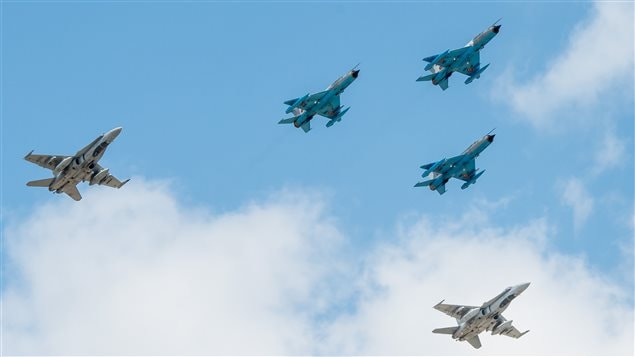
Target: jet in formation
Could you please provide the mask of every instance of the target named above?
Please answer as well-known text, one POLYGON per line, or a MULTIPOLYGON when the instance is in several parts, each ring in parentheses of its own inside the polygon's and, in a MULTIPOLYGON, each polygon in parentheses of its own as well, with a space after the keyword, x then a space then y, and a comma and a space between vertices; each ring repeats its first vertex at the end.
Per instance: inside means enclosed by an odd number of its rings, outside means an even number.
POLYGON ((501 25, 497 25, 498 20, 486 30, 472 39, 465 47, 453 50, 448 50, 439 54, 424 58, 423 61, 429 62, 425 67, 426 72, 431 70, 432 74, 421 76, 416 81, 432 81, 432 85, 439 85, 443 91, 448 88, 448 80, 453 72, 458 72, 468 76, 464 84, 469 84, 475 79, 479 79, 482 72, 486 70, 489 64, 481 67, 480 62, 480 50, 500 32, 501 25))
POLYGON ((478 335, 484 331, 491 331, 492 335, 504 335, 515 338, 520 338, 530 330, 520 333, 512 324, 512 320, 507 320, 502 316, 502 312, 508 307, 510 302, 524 291, 531 283, 523 284, 507 288, 501 293, 492 299, 484 303, 481 307, 458 305, 443 304, 443 301, 434 306, 434 308, 452 317, 456 318, 458 325, 454 327, 438 328, 432 331, 434 333, 452 335, 453 338, 460 341, 466 341, 477 349, 481 347, 481 343, 478 335))
POLYGON ((465 181, 460 189, 465 189, 475 182, 486 170, 478 171, 475 167, 475 160, 480 154, 484 150, 493 142, 495 135, 490 132, 486 135, 472 144, 460 155, 421 166, 425 170, 422 176, 424 178, 432 174, 431 178, 422 182, 418 182, 415 187, 429 186, 430 190, 435 190, 440 194, 444 194, 446 190, 445 185, 452 177, 465 181))
POLYGON ((351 108, 341 109, 344 107, 340 105, 340 94, 357 78, 360 71, 355 67, 330 85, 325 91, 313 94, 307 94, 302 97, 288 100, 284 102, 288 107, 285 113, 293 113, 295 117, 280 120, 277 124, 292 124, 297 128, 302 128, 306 133, 311 129, 310 122, 316 114, 331 119, 326 123, 326 127, 330 127, 335 123, 341 121, 342 116, 351 108))
POLYGON ((25 160, 36 164, 44 168, 52 170, 54 177, 50 178, 27 182, 27 186, 42 187, 47 187, 50 191, 58 193, 65 193, 77 202, 82 198, 76 186, 79 182, 88 181, 90 185, 96 184, 109 186, 115 188, 121 188, 129 179, 122 182, 114 176, 110 174, 108 169, 99 165, 98 162, 102 157, 106 149, 115 139, 121 133, 122 128, 118 127, 100 136, 78 152, 74 156, 52 155, 43 155, 33 154, 33 150, 25 156, 25 160))

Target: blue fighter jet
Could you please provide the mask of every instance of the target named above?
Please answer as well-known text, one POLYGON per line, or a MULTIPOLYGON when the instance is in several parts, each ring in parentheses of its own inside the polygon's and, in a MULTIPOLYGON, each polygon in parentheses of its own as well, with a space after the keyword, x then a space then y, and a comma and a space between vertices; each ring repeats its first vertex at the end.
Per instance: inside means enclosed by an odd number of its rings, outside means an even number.
POLYGON ((302 97, 288 100, 284 102, 288 107, 285 113, 293 113, 294 117, 280 120, 277 124, 293 124, 297 128, 302 128, 306 133, 311 129, 310 122, 316 114, 331 119, 326 123, 326 127, 330 127, 335 123, 341 121, 342 116, 351 108, 341 109, 344 107, 340 105, 340 94, 357 78, 360 71, 355 67, 330 85, 325 91, 313 94, 307 94, 302 97))
POLYGON ((447 50, 440 54, 424 58, 423 61, 429 62, 425 67, 426 72, 431 70, 432 74, 421 76, 416 81, 432 81, 432 85, 439 85, 443 91, 448 88, 448 80, 454 71, 467 75, 469 77, 465 80, 465 84, 471 83, 474 79, 478 79, 482 73, 490 64, 480 67, 480 50, 500 32, 501 25, 496 25, 500 19, 486 30, 478 35, 468 43, 465 47, 453 50, 447 50))
POLYGON ((435 190, 440 194, 444 194, 446 190, 445 185, 452 177, 465 181, 460 189, 465 189, 475 182, 485 171, 476 172, 480 169, 475 169, 475 158, 493 142, 495 134, 489 133, 469 146, 462 154, 448 159, 445 158, 439 161, 420 166, 426 171, 422 175, 424 178, 432 174, 431 178, 422 182, 417 183, 415 187, 429 186, 430 190, 435 190))

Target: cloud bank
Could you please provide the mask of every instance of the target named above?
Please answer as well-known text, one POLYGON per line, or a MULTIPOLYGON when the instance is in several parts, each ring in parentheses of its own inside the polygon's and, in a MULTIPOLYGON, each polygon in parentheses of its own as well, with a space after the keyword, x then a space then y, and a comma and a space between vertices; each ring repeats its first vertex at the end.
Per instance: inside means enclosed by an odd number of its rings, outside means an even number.
POLYGON ((573 222, 575 231, 579 231, 586 222, 593 211, 594 201, 595 201, 586 188, 584 184, 580 179, 574 178, 570 178, 563 183, 561 189, 562 192, 561 199, 563 203, 571 208, 573 212, 573 222))
POLYGON ((498 227, 477 209, 469 209, 464 215, 441 221, 422 216, 413 224, 403 224, 380 244, 366 251, 349 252, 345 234, 328 212, 328 204, 319 193, 282 192, 263 202, 254 202, 229 212, 215 213, 203 208, 183 206, 169 187, 135 178, 124 191, 88 190, 80 204, 59 198, 35 210, 28 218, 5 229, 5 285, 3 289, 3 354, 59 355, 214 354, 503 354, 633 354, 633 307, 628 302, 632 292, 592 269, 580 258, 554 253, 549 249, 552 230, 544 217, 517 227, 498 227), (448 336, 431 334, 433 328, 453 325, 455 321, 431 308, 443 298, 449 303, 478 305, 499 293, 506 286, 531 280, 532 286, 512 304, 505 314, 519 329, 532 331, 521 339, 482 335, 483 349, 475 351, 466 343, 453 342, 448 336))
POLYGON ((627 87, 632 94, 633 89, 634 43, 634 18, 633 2, 594 2, 590 19, 584 23, 571 33, 568 45, 561 54, 553 58, 544 58, 546 70, 524 83, 517 83, 512 79, 500 79, 506 90, 497 89, 496 93, 507 93, 505 100, 516 111, 536 127, 547 127, 555 124, 554 120, 562 121, 561 117, 553 119, 564 110, 589 108, 610 91, 614 91, 621 97, 620 90, 627 87))

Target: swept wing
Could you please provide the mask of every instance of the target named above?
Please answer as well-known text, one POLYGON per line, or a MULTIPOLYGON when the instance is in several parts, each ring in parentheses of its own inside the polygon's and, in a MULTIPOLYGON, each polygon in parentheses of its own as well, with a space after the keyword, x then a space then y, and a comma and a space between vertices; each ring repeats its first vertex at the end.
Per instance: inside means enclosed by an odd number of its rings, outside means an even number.
MULTIPOLYGON (((521 333, 517 328, 511 325, 511 321, 510 320, 510 325, 504 328, 502 331, 498 332, 499 334, 515 338, 519 338, 525 334, 529 332, 529 330, 526 331, 521 333)), ((499 315, 498 320, 499 321, 500 321, 499 325, 507 321, 502 315, 499 315)))
MULTIPOLYGON (((303 110, 306 110, 315 105, 328 91, 323 91, 321 92, 315 93, 310 95, 304 100, 295 107, 303 110)), ((291 99, 284 102, 284 104, 288 105, 292 105, 300 98, 294 98, 296 99, 291 99)))
POLYGON ((328 104, 323 107, 318 114, 319 115, 332 119, 336 117, 338 113, 336 110, 340 107, 340 99, 339 95, 334 95, 328 104))
POLYGON ((469 55, 467 62, 468 61, 469 62, 469 66, 467 67, 471 67, 475 69, 474 71, 470 72, 468 72, 466 67, 464 66, 458 66, 456 70, 456 71, 465 75, 469 76, 473 75, 480 62, 480 51, 476 51, 469 55))
POLYGON ((476 160, 472 159, 462 166, 457 173, 457 174, 453 176, 463 181, 469 181, 472 177, 475 171, 475 161, 476 160))
MULTIPOLYGON (((443 173, 447 173, 451 171, 457 163, 464 159, 465 155, 462 154, 457 156, 446 159, 445 160, 445 161, 434 169, 433 172, 443 174, 443 173)), ((426 164, 421 166, 421 168, 427 170, 433 166, 438 162, 434 162, 432 163, 426 164)))
MULTIPOLYGON (((122 182, 117 178, 114 176, 110 174, 108 174, 108 175, 103 181, 98 184, 108 186, 114 188, 120 188, 130 180, 128 179, 122 182)), ((103 168, 103 167, 98 164, 95 165, 95 170, 98 172, 104 169, 103 168)))
MULTIPOLYGON (((461 57, 468 49, 468 47, 464 47, 450 51, 439 59, 436 64, 441 65, 439 66, 445 67, 450 64, 454 62, 457 58, 461 57)), ((431 56, 422 59, 427 62, 431 62, 436 59, 439 54, 431 56)))
POLYGON ((52 170, 63 160, 70 156, 58 155, 46 155, 34 154, 30 153, 24 157, 26 160, 35 164, 41 167, 52 170))
POLYGON ((457 319, 458 320, 462 318, 462 317, 472 309, 479 308, 474 306, 460 305, 443 304, 443 300, 441 302, 434 306, 434 308, 448 315, 457 319))
POLYGON ((82 198, 82 197, 78 190, 76 186, 70 184, 66 186, 65 185, 63 193, 64 192, 74 200, 76 201, 80 201, 82 198))

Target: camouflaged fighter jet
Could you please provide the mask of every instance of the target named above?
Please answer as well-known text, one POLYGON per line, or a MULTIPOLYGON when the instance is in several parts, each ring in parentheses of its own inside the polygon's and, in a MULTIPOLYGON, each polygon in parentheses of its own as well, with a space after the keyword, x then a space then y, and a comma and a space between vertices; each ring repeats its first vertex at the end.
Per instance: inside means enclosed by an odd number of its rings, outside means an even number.
POLYGON ((465 84, 469 84, 475 79, 480 78, 481 73, 486 70, 489 64, 482 67, 480 65, 480 50, 500 32, 501 25, 496 25, 500 19, 486 30, 478 35, 468 43, 465 47, 453 50, 447 50, 440 54, 424 58, 423 61, 429 62, 425 68, 426 72, 431 70, 432 74, 419 77, 416 81, 431 81, 433 85, 438 85, 443 91, 448 88, 448 80, 454 71, 467 75, 469 77, 465 80, 465 84))
POLYGON ((109 186, 115 188, 121 188, 129 179, 122 182, 112 175, 109 174, 109 170, 100 166, 97 162, 100 160, 109 144, 112 143, 122 130, 122 128, 118 127, 100 136, 73 156, 53 155, 41 155, 30 153, 25 156, 26 160, 53 171, 54 178, 37 180, 28 182, 26 186, 43 187, 48 187, 49 191, 57 193, 65 193, 77 202, 82 198, 76 186, 79 182, 88 181, 90 185, 96 184, 109 186))
POLYGON ((508 307, 510 302, 524 291, 531 284, 529 283, 506 288, 502 293, 487 302, 483 303, 481 307, 458 305, 443 304, 443 301, 434 306, 434 308, 452 317, 456 318, 458 325, 454 327, 438 328, 432 331, 433 333, 444 334, 450 334, 455 339, 459 341, 466 341, 477 349, 481 347, 481 343, 478 335, 484 331, 491 331, 492 335, 504 335, 515 338, 519 338, 529 332, 529 330, 521 333, 512 325, 512 320, 507 320, 502 316, 502 312, 508 307))
POLYGON ((340 105, 340 94, 357 78, 360 71, 355 67, 330 85, 325 91, 313 94, 307 94, 302 97, 288 100, 283 103, 288 106, 286 113, 293 113, 295 117, 280 120, 277 124, 293 124, 297 128, 302 128, 306 134, 311 129, 310 122, 316 114, 331 119, 326 123, 326 127, 330 127, 335 123, 341 121, 342 117, 351 107, 342 110, 343 106, 340 105))
POLYGON ((414 187, 429 186, 430 190, 435 190, 442 195, 446 190, 445 185, 452 177, 465 181, 460 189, 465 189, 475 182, 485 171, 476 172, 480 169, 475 169, 475 158, 493 142, 495 135, 490 133, 494 130, 472 144, 460 155, 446 159, 420 166, 425 171, 422 175, 424 178, 432 174, 432 178, 422 182, 417 183, 414 187))

